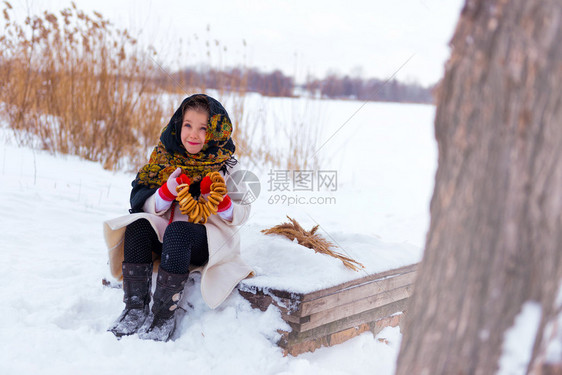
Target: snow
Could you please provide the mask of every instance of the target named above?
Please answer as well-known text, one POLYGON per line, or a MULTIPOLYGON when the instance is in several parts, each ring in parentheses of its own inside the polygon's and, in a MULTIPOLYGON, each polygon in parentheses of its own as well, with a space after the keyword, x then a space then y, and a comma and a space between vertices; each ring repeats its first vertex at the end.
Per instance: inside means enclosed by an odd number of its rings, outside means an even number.
POLYGON ((504 339, 502 353, 499 362, 499 369, 496 375, 511 375, 526 374, 537 332, 542 315, 542 309, 540 304, 536 302, 528 301, 523 304, 521 312, 517 315, 513 326, 504 333, 504 339))
POLYGON ((359 234, 348 234, 340 232, 330 233, 330 237, 323 233, 321 234, 335 241, 342 249, 335 249, 362 263, 366 268, 357 272, 345 268, 339 260, 325 255, 319 254, 294 242, 291 242, 281 235, 255 236, 245 235, 255 227, 249 224, 241 234, 244 239, 244 257, 256 270, 256 277, 244 280, 242 284, 246 287, 261 286, 298 293, 306 293, 326 288, 371 274, 385 271, 414 263, 419 260, 420 253, 419 248, 412 245, 386 243, 373 237, 359 234))
MULTIPOLYGON (((352 101, 321 101, 308 104, 305 98, 300 100, 282 98, 270 100, 268 108, 268 124, 274 132, 276 118, 283 124, 291 124, 294 117, 298 118, 305 124, 322 123, 323 129, 316 146, 322 161, 319 170, 312 174, 318 183, 317 172, 335 170, 337 174, 337 185, 334 190, 314 187, 314 191, 276 191, 276 178, 271 169, 251 165, 250 170, 260 178, 261 188, 259 199, 253 204, 251 221, 241 229, 243 256, 256 269, 257 277, 243 281, 246 286, 265 286, 301 293, 305 293, 332 286, 360 277, 419 262, 428 226, 429 206, 437 157, 432 124, 434 107, 423 105, 385 103, 364 103, 352 101), (279 236, 255 236, 261 230, 288 221, 286 215, 296 219, 307 230, 319 224, 319 233, 338 246, 335 250, 364 264, 366 269, 356 272, 345 268, 339 260, 319 254, 279 236), (324 204, 314 203, 320 198, 326 199, 324 204), (304 204, 290 203, 300 199, 304 204), (283 205, 277 198, 286 198, 283 205)), ((261 106, 258 98, 251 96, 249 107, 261 106)))
MULTIPOLYGON (((15 147, 10 132, 0 127, 0 194, 1 226, 0 248, 4 250, 0 278, 3 300, 0 308, 2 341, 8 344, 0 353, 0 374, 43 374, 156 373, 182 371, 203 373, 287 374, 324 373, 329 374, 392 373, 401 335, 397 328, 383 330, 378 336, 388 340, 388 344, 379 341, 369 332, 342 344, 297 357, 283 357, 282 350, 275 345, 279 329, 288 329, 277 308, 271 307, 265 313, 254 309, 237 293, 233 293, 217 310, 210 310, 202 301, 199 276, 195 273, 182 301, 187 312, 174 342, 158 343, 127 337, 119 341, 105 330, 123 309, 122 290, 102 286, 101 278, 110 278, 102 232, 102 221, 127 213, 132 173, 104 171, 99 164, 64 155, 54 156, 42 151, 15 147)), ((298 291, 316 290, 358 277, 416 262, 420 259, 429 217, 429 203, 437 154, 432 130, 433 106, 368 103, 321 151, 335 156, 321 168, 338 170, 338 190, 298 193, 306 197, 332 196, 338 200, 334 204, 280 205, 267 202, 278 191, 267 191, 267 169, 253 168, 262 183, 262 193, 253 206, 249 222, 241 228, 242 256, 257 272, 257 277, 246 282, 298 291), (287 220, 285 214, 295 218, 307 229, 319 223, 319 233, 340 246, 338 250, 365 264, 366 269, 358 273, 345 268, 340 261, 305 248, 279 236, 265 236, 259 231, 287 220), (359 133, 366 142, 354 148, 345 145, 359 133)), ((325 141, 362 103, 333 101, 326 104, 326 120, 322 136, 325 141)), ((284 101, 271 99, 271 109, 283 110, 284 101)))
POLYGON ((562 279, 559 283, 557 296, 554 302, 554 309, 557 313, 551 319, 547 324, 544 331, 543 342, 546 342, 546 348, 545 363, 558 363, 562 362, 562 289, 562 279))
POLYGON ((395 357, 399 349, 401 338, 399 328, 386 327, 379 333, 378 337, 388 339, 388 345, 384 344, 377 339, 373 340, 372 334, 361 335, 347 342, 331 348, 330 350, 321 349, 311 353, 304 353, 290 363, 287 370, 279 373, 284 375, 297 374, 393 374, 395 370, 395 357), (338 354, 331 352, 331 350, 337 350, 338 354), (376 347, 372 347, 375 340, 376 347), (390 357, 394 361, 388 361, 390 357), (354 345, 345 345, 350 343, 354 345))

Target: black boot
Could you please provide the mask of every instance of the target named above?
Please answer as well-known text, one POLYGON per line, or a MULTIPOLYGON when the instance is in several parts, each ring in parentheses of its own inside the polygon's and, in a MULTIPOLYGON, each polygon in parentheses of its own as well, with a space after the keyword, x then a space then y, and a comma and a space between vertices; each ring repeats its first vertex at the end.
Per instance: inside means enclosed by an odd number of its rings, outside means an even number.
POLYGON ((151 263, 146 264, 122 263, 123 277, 123 284, 125 308, 119 317, 108 330, 113 333, 119 338, 123 336, 134 334, 142 326, 149 314, 149 305, 151 298, 150 294, 152 281, 152 269, 153 267, 151 263))
POLYGON ((175 274, 169 273, 160 267, 158 272, 156 289, 154 295, 154 300, 151 317, 145 321, 145 323, 139 331, 139 337, 143 339, 150 339, 158 341, 168 341, 174 333, 176 326, 176 311, 184 289, 189 273, 183 274, 175 274))

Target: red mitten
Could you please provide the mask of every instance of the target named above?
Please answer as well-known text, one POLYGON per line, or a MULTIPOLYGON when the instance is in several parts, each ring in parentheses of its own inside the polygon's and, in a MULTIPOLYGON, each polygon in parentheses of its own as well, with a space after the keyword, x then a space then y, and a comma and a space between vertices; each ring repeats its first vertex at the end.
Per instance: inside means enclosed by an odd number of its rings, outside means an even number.
POLYGON ((217 207, 219 213, 227 210, 232 206, 231 199, 229 196, 230 195, 225 195, 223 199, 219 204, 217 207))
POLYGON ((186 183, 186 184, 190 184, 190 180, 188 176, 182 173, 181 168, 177 168, 169 177, 166 183, 161 186, 158 190, 159 195, 163 200, 168 201, 173 201, 177 196, 176 189, 178 185, 186 183))
POLYGON ((183 173, 178 177, 176 179, 176 183, 177 181, 178 185, 185 184, 191 184, 190 178, 185 174, 183 173))
POLYGON ((212 183, 211 179, 207 176, 206 176, 201 180, 200 184, 200 188, 201 194, 206 194, 210 193, 210 187, 212 183))
POLYGON ((223 199, 219 204, 217 207, 218 210, 217 214, 224 220, 228 221, 232 221, 233 217, 233 205, 232 205, 230 197, 226 194, 223 199))

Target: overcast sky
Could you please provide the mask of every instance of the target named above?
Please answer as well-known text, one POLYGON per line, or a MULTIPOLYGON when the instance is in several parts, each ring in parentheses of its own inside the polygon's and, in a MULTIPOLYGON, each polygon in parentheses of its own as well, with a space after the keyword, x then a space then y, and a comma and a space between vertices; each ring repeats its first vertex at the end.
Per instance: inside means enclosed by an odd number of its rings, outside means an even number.
MULTIPOLYGON (((144 44, 153 44, 158 52, 158 60, 171 70, 185 63, 202 62, 217 67, 245 64, 267 71, 278 69, 301 80, 308 74, 321 78, 329 71, 345 74, 360 74, 365 78, 373 77, 385 79, 397 72, 396 78, 405 81, 417 81, 425 85, 435 83, 443 75, 443 65, 449 54, 448 42, 451 38, 464 0, 372 0, 368 1, 350 0, 343 1, 305 0, 298 1, 238 0, 223 1, 209 0, 189 1, 183 0, 76 0, 77 6, 86 11, 98 11, 120 28, 126 28, 144 44), (205 45, 206 40, 211 42, 210 49, 205 45)), ((70 5, 70 1, 56 0, 11 0, 16 12, 24 15, 29 8, 35 13, 46 9, 59 10, 70 5)))

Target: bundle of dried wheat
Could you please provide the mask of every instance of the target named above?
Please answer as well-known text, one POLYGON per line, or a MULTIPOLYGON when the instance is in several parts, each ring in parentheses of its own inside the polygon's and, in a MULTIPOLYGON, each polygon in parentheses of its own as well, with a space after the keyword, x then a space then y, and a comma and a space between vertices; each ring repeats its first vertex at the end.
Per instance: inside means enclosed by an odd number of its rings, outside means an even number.
POLYGON ((337 246, 323 238, 318 234, 315 233, 319 226, 315 226, 309 231, 304 230, 296 220, 286 216, 292 223, 283 223, 268 229, 262 230, 263 233, 268 234, 280 234, 285 236, 292 240, 296 238, 299 244, 312 249, 316 252, 329 255, 342 261, 345 266, 355 271, 364 268, 362 264, 352 259, 330 249, 330 247, 337 247, 337 246))

